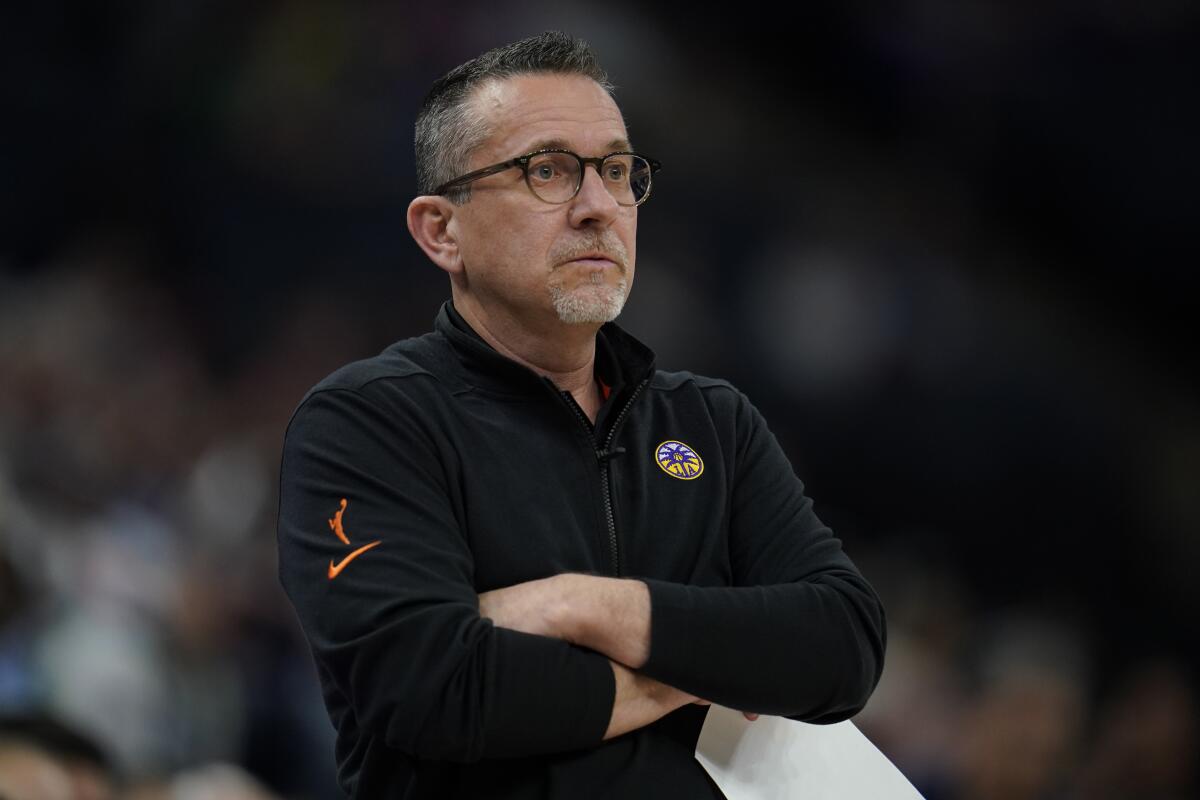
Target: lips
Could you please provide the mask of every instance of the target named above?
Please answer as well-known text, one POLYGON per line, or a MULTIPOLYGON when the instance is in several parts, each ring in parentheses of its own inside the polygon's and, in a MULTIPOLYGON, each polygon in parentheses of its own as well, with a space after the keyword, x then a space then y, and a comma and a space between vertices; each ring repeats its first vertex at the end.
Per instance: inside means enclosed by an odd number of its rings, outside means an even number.
POLYGON ((566 263, 578 263, 591 266, 600 266, 611 265, 615 266, 619 263, 615 258, 603 253, 596 253, 595 252, 585 254, 570 260, 566 263))

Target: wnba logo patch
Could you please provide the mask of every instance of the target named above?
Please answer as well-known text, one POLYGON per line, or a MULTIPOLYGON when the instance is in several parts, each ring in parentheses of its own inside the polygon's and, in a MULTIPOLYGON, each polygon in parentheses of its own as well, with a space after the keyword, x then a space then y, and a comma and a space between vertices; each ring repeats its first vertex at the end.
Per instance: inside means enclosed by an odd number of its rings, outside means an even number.
POLYGON ((681 442, 673 440, 668 440, 659 445, 656 451, 656 461, 662 470, 673 477, 683 480, 691 480, 700 476, 704 469, 703 461, 698 454, 687 445, 681 442))

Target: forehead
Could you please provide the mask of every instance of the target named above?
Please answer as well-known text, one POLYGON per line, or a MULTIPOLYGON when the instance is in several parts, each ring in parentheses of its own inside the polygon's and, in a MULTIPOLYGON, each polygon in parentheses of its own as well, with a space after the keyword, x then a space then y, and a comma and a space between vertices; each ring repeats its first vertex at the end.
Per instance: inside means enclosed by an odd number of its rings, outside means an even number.
POLYGON ((477 152, 474 161, 489 163, 545 147, 564 147, 586 155, 600 155, 626 146, 627 134, 621 113, 615 102, 599 84, 587 77, 575 75, 536 74, 491 81, 480 87, 474 99, 477 109, 488 123, 492 133, 477 152))

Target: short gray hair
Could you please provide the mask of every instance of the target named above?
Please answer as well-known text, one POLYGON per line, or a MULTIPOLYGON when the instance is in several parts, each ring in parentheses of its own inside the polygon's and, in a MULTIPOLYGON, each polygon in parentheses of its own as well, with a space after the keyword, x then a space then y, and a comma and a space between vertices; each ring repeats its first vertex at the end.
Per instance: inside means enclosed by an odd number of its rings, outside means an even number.
MULTIPOLYGON (((453 69, 435 82, 423 102, 417 116, 415 130, 415 146, 418 194, 432 194, 436 188, 466 172, 470 156, 492 133, 489 122, 481 116, 471 103, 475 90, 488 81, 535 73, 578 75, 595 80, 611 97, 615 90, 587 42, 556 31, 548 31, 539 35, 493 49, 453 69)), ((470 184, 447 193, 448 198, 457 205, 470 199, 470 184)))

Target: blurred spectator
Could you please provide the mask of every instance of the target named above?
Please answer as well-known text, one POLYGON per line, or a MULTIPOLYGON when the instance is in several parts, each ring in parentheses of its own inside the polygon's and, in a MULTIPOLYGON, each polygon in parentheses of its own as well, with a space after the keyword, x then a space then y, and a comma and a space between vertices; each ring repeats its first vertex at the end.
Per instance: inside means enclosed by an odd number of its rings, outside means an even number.
MULTIPOLYGON (((3 547, 6 537, 0 537, 0 710, 21 705, 34 694, 31 660, 31 641, 37 629, 29 609, 29 591, 22 576, 3 547)), ((3 478, 0 476, 0 498, 3 491, 3 478)), ((5 528, 4 523, 0 521, 0 533, 5 528)), ((0 509, 5 504, 0 499, 0 509)))
POLYGON ((231 764, 214 763, 186 770, 165 781, 144 781, 130 788, 121 800, 277 800, 275 796, 243 770, 231 764))
POLYGON ((958 788, 956 796, 965 800, 1047 800, 1063 795, 1078 761, 1084 709, 1081 700, 1082 689, 1066 677, 1051 672, 1040 674, 1031 671, 1008 675, 986 689, 963 722, 961 752, 957 755, 958 788))
POLYGON ((60 773, 66 777, 66 791, 61 795, 70 800, 117 800, 118 779, 111 763, 101 747, 84 734, 48 716, 25 715, 21 716, 0 716, 0 797, 4 794, 6 775, 15 782, 24 774, 26 780, 41 782, 40 789, 29 794, 30 798, 58 797, 60 780, 51 773, 60 773), (39 759, 29 757, 33 751, 53 763, 53 770, 35 766, 39 759), (6 763, 3 753, 6 746, 14 749, 8 756, 13 760, 6 763), (22 752, 23 767, 16 756, 16 752, 22 752))
POLYGON ((50 755, 35 747, 20 741, 11 741, 0 738, 0 797, 4 800, 74 800, 70 776, 50 755))
POLYGON ((863 566, 865 573, 874 576, 889 618, 887 665, 880 683, 867 708, 854 721, 930 800, 940 800, 947 795, 957 767, 958 748, 971 700, 967 656, 979 627, 972 615, 972 599, 950 570, 932 561, 923 564, 901 553, 879 552, 865 554, 863 566))
POLYGON ((1150 661, 1138 664, 1127 674, 1123 683, 1099 710, 1092 749, 1079 780, 1077 797, 1083 800, 1183 800, 1197 797, 1196 755, 1200 750, 1197 727, 1198 711, 1195 685, 1177 665, 1168 661, 1150 661))

